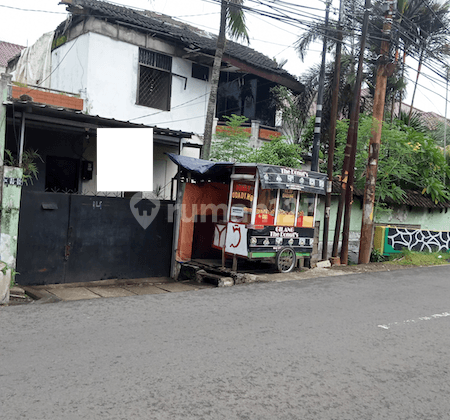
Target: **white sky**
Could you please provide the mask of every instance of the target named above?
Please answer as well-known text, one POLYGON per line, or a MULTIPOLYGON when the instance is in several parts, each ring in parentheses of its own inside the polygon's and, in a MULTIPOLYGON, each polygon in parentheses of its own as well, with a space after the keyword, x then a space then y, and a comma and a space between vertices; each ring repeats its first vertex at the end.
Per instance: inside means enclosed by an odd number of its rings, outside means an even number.
MULTIPOLYGON (((0 40, 26 46, 31 45, 44 33, 54 30, 66 17, 67 13, 64 5, 59 5, 59 0, 0 0, 0 40)), ((313 64, 320 62, 321 46, 316 44, 312 46, 303 64, 292 47, 300 33, 299 29, 266 17, 257 16, 247 13, 247 22, 250 38, 250 47, 278 60, 287 59, 287 64, 283 67, 292 74, 296 76, 300 75, 313 64)), ((207 0, 115 0, 116 3, 150 10, 177 18, 205 30, 217 33, 219 24, 220 6, 207 0)), ((418 82, 425 87, 419 87, 416 96, 414 106, 424 111, 431 111, 444 115, 445 99, 445 83, 434 83, 421 76, 418 82)), ((321 9, 310 12, 323 18, 325 5, 321 0, 289 0, 298 3, 321 9)), ((405 102, 410 103, 414 84, 410 82, 408 86, 408 95, 405 102)), ((415 81, 415 71, 409 70, 409 78, 415 81)), ((416 68, 417 64, 412 60, 409 66, 416 68)), ((254 7, 255 3, 247 3, 248 6, 254 7)))

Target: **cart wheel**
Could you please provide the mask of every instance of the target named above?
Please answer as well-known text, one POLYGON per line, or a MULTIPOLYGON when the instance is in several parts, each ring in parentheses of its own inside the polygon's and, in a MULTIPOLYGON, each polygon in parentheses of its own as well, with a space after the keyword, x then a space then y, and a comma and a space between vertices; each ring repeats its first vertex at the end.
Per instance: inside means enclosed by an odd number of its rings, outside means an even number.
POLYGON ((287 247, 282 249, 277 253, 276 260, 277 269, 283 273, 287 273, 291 271, 295 267, 296 259, 296 254, 293 248, 287 247))

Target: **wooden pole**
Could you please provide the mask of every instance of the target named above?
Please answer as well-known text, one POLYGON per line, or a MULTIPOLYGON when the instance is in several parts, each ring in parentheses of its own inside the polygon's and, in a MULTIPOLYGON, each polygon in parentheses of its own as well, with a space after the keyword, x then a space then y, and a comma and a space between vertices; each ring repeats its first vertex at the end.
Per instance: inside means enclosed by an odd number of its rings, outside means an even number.
MULTIPOLYGON (((374 221, 373 218, 379 153, 381 141, 381 136, 388 72, 387 61, 389 50, 389 38, 382 41, 378 68, 377 73, 373 110, 373 119, 371 137, 369 145, 369 154, 366 172, 366 179, 364 195, 362 222, 358 263, 363 264, 369 262, 371 253, 374 221)), ((383 35, 390 35, 394 3, 390 2, 389 8, 386 12, 383 27, 383 35)))
MULTIPOLYGON (((361 88, 363 73, 363 68, 365 45, 367 36, 369 17, 369 12, 371 5, 371 0, 365 0, 365 10, 358 65, 357 73, 353 95, 350 117, 350 122, 347 137, 341 182, 341 192, 336 220, 335 233, 333 247, 333 257, 337 257, 338 251, 338 246, 343 210, 347 195, 349 193, 348 189, 352 186, 352 180, 350 180, 350 169, 354 164, 354 160, 356 155, 357 135, 359 119, 361 88)), ((346 264, 348 257, 348 234, 345 230, 350 224, 344 225, 341 252, 341 262, 346 264)), ((347 217, 350 217, 349 213, 347 211, 347 217)))

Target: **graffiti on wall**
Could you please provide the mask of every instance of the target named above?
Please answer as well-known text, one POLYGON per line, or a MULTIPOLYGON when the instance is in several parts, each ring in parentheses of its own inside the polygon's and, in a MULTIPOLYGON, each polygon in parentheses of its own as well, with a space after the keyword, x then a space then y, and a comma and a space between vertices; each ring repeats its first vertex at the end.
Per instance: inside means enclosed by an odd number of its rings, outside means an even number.
POLYGON ((440 250, 446 251, 450 249, 450 232, 442 231, 436 231, 412 229, 400 228, 388 228, 387 242, 395 251, 400 251, 404 248, 415 251, 428 251, 430 252, 440 250))

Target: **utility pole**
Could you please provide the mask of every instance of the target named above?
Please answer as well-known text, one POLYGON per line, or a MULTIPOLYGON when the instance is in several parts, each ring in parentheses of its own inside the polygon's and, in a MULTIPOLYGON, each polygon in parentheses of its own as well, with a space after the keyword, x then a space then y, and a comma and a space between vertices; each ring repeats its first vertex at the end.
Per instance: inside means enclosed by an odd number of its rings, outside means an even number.
MULTIPOLYGON (((363 73, 364 54, 368 28, 369 16, 371 5, 371 0, 365 0, 365 10, 361 40, 357 73, 353 95, 349 126, 341 179, 341 188, 338 209, 336 219, 335 232, 333 244, 333 257, 337 257, 340 231, 344 206, 347 196, 349 196, 349 204, 348 208, 350 209, 351 200, 352 196, 349 190, 352 186, 354 180, 349 178, 354 175, 354 163, 356 154, 357 138, 359 119, 361 88, 363 73)), ((346 265, 348 257, 348 231, 344 230, 349 227, 349 223, 344 225, 341 254, 341 261, 346 265)), ((350 213, 346 211, 347 217, 350 218, 350 213)))
MULTIPOLYGON (((446 156, 447 158, 446 148, 447 150, 447 140, 446 142, 447 134, 447 117, 448 97, 448 83, 449 79, 450 69, 449 67, 447 67, 446 72, 446 87, 445 108, 445 113, 444 134, 444 159, 445 163, 447 161, 446 156)), ((446 182, 446 174, 444 170, 444 186, 446 182)))
POLYGON ((330 8, 331 0, 327 0, 326 5, 325 25, 324 34, 322 56, 321 66, 320 70, 319 79, 319 83, 317 100, 315 125, 313 143, 312 157, 311 168, 312 171, 319 171, 319 154, 321 135, 321 127, 322 111, 323 95, 325 75, 326 54, 327 44, 327 36, 329 17, 329 12, 330 8))
POLYGON ((362 264, 369 263, 371 254, 373 231, 373 219, 378 162, 381 139, 381 135, 386 93, 387 79, 391 69, 387 64, 390 44, 389 40, 396 0, 385 2, 386 9, 383 27, 383 34, 384 38, 381 45, 374 98, 373 109, 373 117, 371 137, 369 145, 369 154, 366 172, 366 179, 364 195, 362 222, 358 263, 362 264))
POLYGON ((327 193, 325 199, 325 209, 323 233, 322 244, 322 260, 328 260, 328 242, 331 202, 334 156, 337 116, 339 93, 340 81, 341 55, 342 43, 342 26, 341 24, 343 0, 340 0, 340 4, 338 22, 338 31, 336 47, 336 53, 334 73, 334 81, 330 121, 328 147, 328 153, 327 170, 328 180, 327 193))

